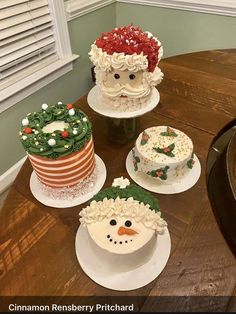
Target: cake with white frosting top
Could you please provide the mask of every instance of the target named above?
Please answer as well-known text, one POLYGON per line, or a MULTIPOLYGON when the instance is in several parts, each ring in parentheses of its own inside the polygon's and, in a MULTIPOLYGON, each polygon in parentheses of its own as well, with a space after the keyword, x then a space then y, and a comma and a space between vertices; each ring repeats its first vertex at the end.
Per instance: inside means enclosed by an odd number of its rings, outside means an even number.
POLYGON ((140 172, 152 178, 161 182, 170 184, 174 181, 182 178, 187 172, 193 168, 194 164, 193 144, 191 139, 186 134, 179 130, 166 126, 158 126, 149 128, 142 132, 138 137, 134 148, 132 152, 133 154, 133 159, 134 169, 136 172, 140 172))
POLYGON ((165 232, 166 223, 162 217, 158 202, 151 194, 135 184, 130 184, 129 180, 122 177, 114 180, 112 187, 103 190, 94 197, 88 206, 83 209, 80 213, 80 221, 83 226, 87 228, 90 238, 91 243, 98 254, 102 252, 106 255, 111 264, 114 262, 115 267, 124 270, 139 266, 147 261, 151 256, 158 240, 158 236, 165 232), (122 261, 122 266, 118 263, 122 261))
POLYGON ((163 74, 158 66, 159 62, 163 55, 163 49, 160 41, 149 32, 145 32, 138 27, 133 25, 129 25, 113 29, 111 32, 103 33, 92 45, 89 54, 91 60, 95 66, 96 79, 96 83, 99 88, 102 103, 118 111, 134 111, 148 105, 154 87, 162 81, 163 74))

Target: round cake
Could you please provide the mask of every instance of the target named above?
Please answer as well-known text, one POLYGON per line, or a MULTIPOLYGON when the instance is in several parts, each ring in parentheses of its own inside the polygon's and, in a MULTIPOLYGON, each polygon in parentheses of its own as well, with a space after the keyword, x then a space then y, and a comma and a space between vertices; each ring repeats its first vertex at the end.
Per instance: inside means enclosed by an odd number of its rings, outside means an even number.
POLYGON ((95 171, 95 160, 91 124, 87 117, 82 111, 72 104, 62 104, 60 101, 58 104, 49 106, 46 104, 42 104, 42 109, 38 112, 29 113, 22 121, 22 125, 20 133, 21 142, 28 155, 30 161, 39 181, 46 186, 54 189, 69 188, 87 180, 95 171))
POLYGON ((164 233, 164 229, 167 225, 165 221, 161 218, 161 214, 158 202, 151 194, 135 184, 130 184, 129 180, 122 177, 115 179, 111 187, 99 192, 91 201, 89 205, 80 212, 80 223, 87 228, 90 237, 91 243, 96 253, 104 256, 109 268, 113 268, 123 271, 137 267, 145 263, 150 259, 157 244, 158 236, 164 233))
POLYGON ((134 111, 146 106, 150 100, 152 92, 156 85, 162 82, 163 74, 158 66, 158 64, 163 55, 163 49, 160 41, 149 32, 143 32, 140 28, 133 25, 116 28, 110 32, 104 33, 92 44, 89 54, 91 60, 95 66, 96 79, 96 83, 99 88, 99 92, 101 96, 101 102, 110 107, 119 111, 134 111))
POLYGON ((186 134, 179 130, 166 126, 158 126, 149 128, 142 132, 137 138, 135 146, 132 151, 133 157, 134 171, 143 173, 154 179, 164 183, 171 184, 172 182, 182 178, 187 172, 193 168, 194 162, 193 144, 191 139, 186 134))

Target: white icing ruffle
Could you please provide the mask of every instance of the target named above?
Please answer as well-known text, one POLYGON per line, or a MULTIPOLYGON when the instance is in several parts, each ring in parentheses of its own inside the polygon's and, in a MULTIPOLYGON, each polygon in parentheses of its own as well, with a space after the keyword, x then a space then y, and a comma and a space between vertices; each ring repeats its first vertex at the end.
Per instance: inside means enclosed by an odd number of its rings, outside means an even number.
POLYGON ((147 69, 148 65, 148 61, 147 56, 144 56, 143 53, 139 54, 126 55, 123 53, 114 53, 111 55, 109 55, 100 48, 97 47, 96 44, 92 44, 91 49, 89 53, 90 59, 94 65, 100 68, 101 70, 105 71, 109 71, 113 68, 114 69, 124 71, 122 70, 127 70, 135 72, 147 69))
POLYGON ((104 198, 103 201, 92 201, 89 206, 83 209, 80 213, 80 221, 83 226, 100 221, 106 218, 108 219, 113 216, 127 217, 128 218, 133 219, 137 222, 142 222, 146 227, 156 231, 158 234, 162 234, 167 224, 164 219, 160 217, 161 213, 160 212, 156 212, 150 208, 149 204, 140 203, 136 200, 131 197, 127 199, 121 199, 118 196, 115 200, 111 199, 104 198))

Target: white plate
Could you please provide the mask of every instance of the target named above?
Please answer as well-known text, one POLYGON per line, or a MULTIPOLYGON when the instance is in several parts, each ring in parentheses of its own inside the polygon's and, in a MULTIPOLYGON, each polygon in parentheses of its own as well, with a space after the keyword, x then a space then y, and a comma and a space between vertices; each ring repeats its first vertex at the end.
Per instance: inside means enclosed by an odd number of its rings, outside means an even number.
POLYGON ((171 240, 167 227, 163 235, 158 235, 157 244, 153 254, 149 261, 147 263, 132 270, 124 272, 117 272, 107 269, 105 272, 103 267, 104 259, 101 255, 97 255, 92 248, 88 233, 86 227, 80 226, 76 234, 75 245, 76 254, 80 265, 83 270, 93 281, 102 286, 109 289, 121 291, 127 291, 140 288, 146 285, 155 279, 163 270, 169 258, 171 247, 171 240))
POLYGON ((201 168, 200 161, 194 153, 194 159, 195 163, 193 168, 185 174, 183 178, 179 181, 169 184, 163 183, 150 177, 145 174, 140 172, 135 172, 133 164, 132 149, 128 155, 126 159, 126 169, 130 177, 139 185, 147 190, 155 193, 166 194, 174 194, 183 192, 189 189, 195 185, 199 178, 201 173, 201 168))
POLYGON ((158 104, 160 100, 160 95, 157 89, 153 88, 152 92, 151 97, 146 107, 140 109, 135 111, 119 111, 111 108, 100 101, 101 97, 99 89, 99 88, 96 84, 90 91, 87 98, 87 101, 90 107, 96 112, 104 116, 110 117, 113 118, 132 118, 140 116, 154 109, 158 104))
POLYGON ((97 174, 95 183, 88 193, 85 192, 84 194, 79 196, 72 199, 54 199, 49 197, 43 190, 41 186, 41 184, 37 178, 35 171, 32 172, 30 180, 30 188, 32 193, 37 200, 43 204, 47 206, 58 208, 67 208, 75 206, 84 203, 90 199, 97 193, 100 191, 104 184, 106 179, 106 169, 105 165, 103 161, 99 156, 95 154, 95 158, 97 171, 97 174))

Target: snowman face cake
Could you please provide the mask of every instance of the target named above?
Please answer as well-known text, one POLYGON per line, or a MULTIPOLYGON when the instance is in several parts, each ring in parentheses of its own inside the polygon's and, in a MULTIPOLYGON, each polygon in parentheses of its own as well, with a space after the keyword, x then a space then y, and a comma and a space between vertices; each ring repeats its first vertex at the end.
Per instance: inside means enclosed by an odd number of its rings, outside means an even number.
POLYGON ((98 193, 87 207, 80 212, 80 222, 86 227, 91 238, 100 248, 115 254, 132 254, 141 250, 151 242, 157 239, 158 234, 162 234, 167 223, 161 218, 161 214, 157 200, 149 193, 145 191, 140 187, 134 184, 130 184, 128 179, 118 178, 113 181, 113 186, 98 193))
POLYGON ((91 237, 100 247, 113 253, 122 254, 126 254, 134 252, 144 246, 155 235, 155 231, 146 227, 142 222, 137 222, 132 218, 113 216, 108 219, 104 219, 101 221, 93 223, 88 226, 88 231, 91 237))

